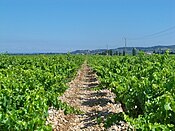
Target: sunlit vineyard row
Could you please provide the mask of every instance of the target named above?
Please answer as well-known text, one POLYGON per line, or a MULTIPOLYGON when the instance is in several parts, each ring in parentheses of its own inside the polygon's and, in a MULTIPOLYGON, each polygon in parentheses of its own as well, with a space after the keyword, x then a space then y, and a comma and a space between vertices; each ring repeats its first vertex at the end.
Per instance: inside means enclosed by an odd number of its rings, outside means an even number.
POLYGON ((62 55, 47 55, 25 56, 19 56, 1 55, 0 58, 0 130, 6 131, 7 130, 51 130, 51 126, 47 125, 46 127, 46 119, 48 115, 48 108, 52 106, 58 109, 63 108, 65 111, 65 113, 69 113, 74 112, 74 108, 72 108, 65 104, 59 101, 58 98, 68 87, 66 84, 75 76, 77 71, 84 60, 84 58, 80 56, 62 55))
POLYGON ((167 51, 166 54, 162 55, 155 54, 151 55, 145 55, 143 52, 136 56, 123 56, 119 57, 103 56, 95 56, 89 57, 89 62, 92 67, 96 72, 101 83, 100 88, 107 88, 116 94, 116 101, 121 102, 125 113, 114 114, 108 117, 105 123, 106 127, 110 126, 114 123, 124 120, 131 125, 136 129, 141 130, 175 130, 175 56, 169 55, 167 51))

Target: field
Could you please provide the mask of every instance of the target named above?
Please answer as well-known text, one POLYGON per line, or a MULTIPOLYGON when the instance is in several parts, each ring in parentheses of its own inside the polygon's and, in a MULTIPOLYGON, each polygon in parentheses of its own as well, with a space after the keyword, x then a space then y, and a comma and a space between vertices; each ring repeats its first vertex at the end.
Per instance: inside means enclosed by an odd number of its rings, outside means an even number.
POLYGON ((12 56, 2 55, 0 58, 0 129, 3 130, 48 130, 51 128, 45 125, 46 119, 48 115, 48 108, 52 106, 59 108, 64 108, 66 112, 70 112, 74 110, 64 103, 61 103, 58 99, 59 96, 63 94, 66 89, 68 88, 66 84, 68 82, 75 76, 76 72, 82 63, 84 58, 77 56, 44 56, 45 55, 37 56, 12 56))
POLYGON ((124 113, 116 114, 108 118, 106 122, 106 126, 109 126, 113 124, 113 122, 119 121, 121 119, 126 121, 132 125, 135 129, 146 130, 175 130, 175 78, 175 57, 169 55, 167 51, 165 55, 144 55, 144 53, 140 53, 138 56, 112 57, 95 57, 97 58, 91 57, 90 59, 90 63, 93 68, 97 73, 99 79, 101 83, 101 88, 107 88, 116 94, 116 101, 120 101, 123 106, 124 113))
POLYGON ((65 130, 109 130, 115 127, 116 130, 175 130, 175 56, 170 56, 167 51, 164 55, 152 54, 154 55, 146 55, 142 52, 136 56, 107 56, 93 55, 89 56, 73 55, 37 55, 25 56, 0 55, 0 129, 3 130, 65 130), (53 118, 56 124, 49 121, 47 125, 48 118, 51 118, 49 113, 51 108, 64 119, 64 121, 59 118, 53 118), (64 112, 60 115, 60 109, 64 112), (63 126, 59 126, 61 122, 63 126))

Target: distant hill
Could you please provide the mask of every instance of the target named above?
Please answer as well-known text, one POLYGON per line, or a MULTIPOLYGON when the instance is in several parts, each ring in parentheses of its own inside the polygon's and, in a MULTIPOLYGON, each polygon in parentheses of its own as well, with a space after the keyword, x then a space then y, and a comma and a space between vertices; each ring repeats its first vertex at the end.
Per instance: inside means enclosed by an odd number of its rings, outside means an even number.
MULTIPOLYGON (((131 54, 133 49, 134 48, 135 48, 139 51, 143 51, 149 53, 153 53, 154 51, 158 52, 165 51, 168 49, 173 52, 175 53, 175 45, 164 46, 158 45, 159 46, 145 47, 126 47, 126 53, 131 54)), ((77 50, 70 53, 72 54, 96 54, 101 53, 107 51, 107 49, 97 49, 93 50, 77 50)), ((119 52, 123 52, 124 49, 125 51, 125 47, 118 47, 120 48, 112 49, 108 49, 111 50, 114 52, 118 51, 119 52)))

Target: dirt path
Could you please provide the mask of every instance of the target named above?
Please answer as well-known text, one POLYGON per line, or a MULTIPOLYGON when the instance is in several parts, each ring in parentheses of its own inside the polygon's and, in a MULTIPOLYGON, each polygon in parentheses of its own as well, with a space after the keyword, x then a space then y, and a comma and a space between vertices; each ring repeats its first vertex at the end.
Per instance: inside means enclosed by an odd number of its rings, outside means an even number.
MULTIPOLYGON (((51 119, 54 130, 65 131, 101 131, 105 130, 102 123, 101 125, 97 124, 97 117, 102 116, 100 117, 104 118, 111 113, 115 113, 122 112, 121 104, 120 103, 116 104, 114 102, 115 95, 111 92, 109 90, 105 90, 95 91, 91 89, 99 84, 97 80, 96 76, 87 65, 87 63, 83 64, 81 70, 80 69, 77 76, 69 85, 70 87, 64 94, 60 99, 64 102, 65 102, 74 107, 83 111, 83 113, 79 115, 64 115, 63 111, 59 110, 59 111, 52 109, 49 110, 49 119, 51 119)), ((114 126, 107 130, 126 130, 125 124, 118 126, 114 126)))

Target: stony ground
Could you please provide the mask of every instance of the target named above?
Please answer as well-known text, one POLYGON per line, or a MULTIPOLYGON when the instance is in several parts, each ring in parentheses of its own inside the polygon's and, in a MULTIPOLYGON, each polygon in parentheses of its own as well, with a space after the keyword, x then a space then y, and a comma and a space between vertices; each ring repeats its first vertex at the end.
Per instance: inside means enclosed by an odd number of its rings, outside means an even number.
POLYGON ((121 125, 115 125, 108 129, 104 129, 103 124, 98 124, 97 121, 97 117, 101 117, 105 119, 107 115, 111 114, 112 113, 118 113, 123 111, 120 103, 114 103, 114 101, 115 95, 107 89, 98 91, 92 90, 92 88, 93 88, 99 84, 95 73, 93 73, 91 69, 88 67, 86 63, 85 63, 79 71, 77 76, 74 80, 69 83, 70 88, 68 89, 60 99, 64 102, 65 102, 74 107, 84 112, 76 116, 75 114, 64 115, 64 112, 61 110, 56 110, 52 108, 49 109, 49 112, 48 123, 51 123, 54 131, 101 131, 105 130, 114 131, 127 130, 127 124, 123 122, 121 125))

